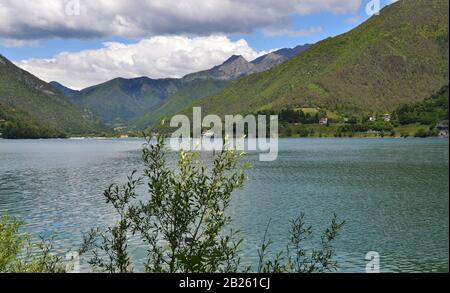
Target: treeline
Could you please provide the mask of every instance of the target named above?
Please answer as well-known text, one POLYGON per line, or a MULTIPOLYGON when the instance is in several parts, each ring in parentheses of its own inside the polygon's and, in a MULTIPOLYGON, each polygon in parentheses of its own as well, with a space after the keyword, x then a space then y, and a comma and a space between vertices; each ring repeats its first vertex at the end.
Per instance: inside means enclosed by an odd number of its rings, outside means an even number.
POLYGON ((420 102, 402 105, 396 108, 390 115, 382 113, 347 117, 346 115, 339 116, 334 114, 330 119, 327 109, 319 109, 315 112, 308 112, 301 109, 288 108, 279 111, 269 110, 256 112, 259 115, 278 115, 280 124, 280 135, 287 137, 297 136, 300 137, 318 137, 327 136, 344 137, 365 134, 385 136, 406 136, 426 137, 439 135, 439 130, 435 129, 438 124, 448 124, 449 116, 449 87, 445 86, 432 96, 425 100, 420 102), (327 127, 323 127, 322 118, 327 118, 326 123, 327 127), (318 126, 319 122, 322 126, 318 126))
POLYGON ((428 125, 435 125, 445 120, 449 120, 449 87, 445 85, 438 93, 427 99, 421 102, 411 104, 403 105, 394 111, 393 116, 394 121, 401 125, 415 124, 428 125))
POLYGON ((267 115, 265 116, 274 115, 279 115, 279 121, 283 123, 290 123, 311 124, 318 124, 322 118, 327 118, 327 114, 326 110, 321 109, 317 112, 313 114, 305 112, 302 110, 296 110, 291 108, 287 108, 277 112, 275 111, 259 111, 256 115, 267 115))
POLYGON ((376 121, 372 122, 366 121, 368 122, 358 123, 348 123, 340 128, 340 132, 366 132, 370 131, 385 132, 389 132, 394 130, 394 126, 391 122, 385 121, 376 121))
POLYGON ((25 112, 3 104, 0 104, 0 138, 11 139, 29 139, 52 138, 65 138, 68 136, 61 131, 53 127, 40 123, 35 119, 25 112))
POLYGON ((346 124, 340 128, 340 133, 350 133, 374 131, 386 133, 387 132, 393 135, 396 127, 414 124, 416 124, 429 127, 427 130, 419 129, 415 135, 417 137, 425 137, 437 135, 436 125, 444 121, 449 121, 449 87, 445 86, 434 95, 431 97, 423 101, 415 103, 402 105, 393 111, 390 121, 386 121, 379 117, 377 121, 371 121, 366 117, 361 119, 355 118, 348 120, 346 124))

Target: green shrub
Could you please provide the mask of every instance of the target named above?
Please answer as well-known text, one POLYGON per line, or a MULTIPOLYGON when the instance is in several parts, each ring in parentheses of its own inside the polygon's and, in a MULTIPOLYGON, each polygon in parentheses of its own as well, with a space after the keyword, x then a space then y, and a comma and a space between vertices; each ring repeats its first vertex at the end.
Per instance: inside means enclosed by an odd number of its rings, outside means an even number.
MULTIPOLYGON (((95 271, 114 273, 126 273, 133 272, 135 267, 129 254, 128 244, 131 236, 137 237, 145 245, 148 252, 144 265, 146 272, 169 273, 198 273, 256 271, 252 268, 240 266, 239 247, 243 240, 239 236, 239 231, 232 231, 229 227, 232 220, 227 214, 233 192, 244 185, 245 171, 249 166, 238 161, 241 155, 234 151, 223 151, 213 156, 212 168, 205 167, 197 153, 181 151, 178 155, 178 165, 170 167, 167 161, 168 152, 164 138, 160 136, 156 144, 151 144, 149 139, 143 150, 144 176, 136 179, 136 171, 129 176, 126 185, 111 185, 104 193, 105 201, 112 205, 117 212, 118 220, 115 225, 106 229, 93 229, 86 236, 80 254, 92 253, 89 263, 95 271), (137 189, 145 181, 149 194, 137 204, 137 189)), ((337 264, 333 262, 334 252, 332 244, 343 224, 334 218, 331 225, 322 236, 321 248, 307 252, 302 246, 303 242, 312 235, 312 227, 306 227, 303 215, 291 223, 290 248, 287 252, 279 253, 275 259, 269 261, 266 254, 272 241, 264 239, 260 254, 260 264, 257 271, 272 272, 319 272, 336 270, 337 264)))
POLYGON ((51 243, 42 239, 40 243, 33 245, 31 242, 30 236, 20 232, 21 223, 15 219, 8 216, 0 217, 0 273, 12 273, 16 272, 25 273, 63 273, 66 269, 62 259, 52 254, 51 252, 53 248, 51 243))
POLYGON ((430 130, 420 129, 416 132, 415 137, 420 138, 425 138, 435 136, 439 135, 438 134, 438 132, 434 130, 430 130))

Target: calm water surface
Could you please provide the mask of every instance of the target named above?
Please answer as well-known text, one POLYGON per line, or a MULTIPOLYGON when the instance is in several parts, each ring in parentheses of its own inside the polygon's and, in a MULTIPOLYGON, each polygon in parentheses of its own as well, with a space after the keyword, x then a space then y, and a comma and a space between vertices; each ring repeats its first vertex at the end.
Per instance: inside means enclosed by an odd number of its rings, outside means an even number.
MULTIPOLYGON (((367 252, 374 251, 381 253, 381 270, 391 272, 448 271, 449 253, 449 166, 448 139, 286 139, 280 141, 280 152, 278 160, 270 163, 258 162, 256 154, 247 157, 253 164, 246 187, 235 194, 230 212, 234 220, 233 227, 241 230, 244 241, 241 254, 244 264, 254 264, 267 225, 270 219, 270 236, 274 241, 273 251, 282 250, 287 243, 288 220, 305 211, 308 220, 319 232, 325 228, 334 213, 348 221, 337 243, 338 261, 343 272, 364 272, 366 264, 364 259, 367 252)), ((114 216, 109 206, 104 203, 102 192, 110 183, 123 181, 125 175, 135 169, 141 169, 141 140, 56 140, 20 141, 0 140, 0 214, 8 213, 25 220, 24 230, 36 236, 56 235, 55 244, 61 250, 76 249, 80 244, 83 233, 94 227, 108 225, 114 221, 114 216)), ((136 246, 132 251, 136 258, 141 258, 146 251, 136 246)))

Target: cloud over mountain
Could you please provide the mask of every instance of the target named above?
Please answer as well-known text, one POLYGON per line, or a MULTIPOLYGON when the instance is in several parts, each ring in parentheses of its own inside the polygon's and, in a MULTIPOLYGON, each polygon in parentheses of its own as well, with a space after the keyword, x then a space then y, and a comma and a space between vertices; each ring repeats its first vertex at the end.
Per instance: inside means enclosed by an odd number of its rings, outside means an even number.
POLYGON ((152 78, 181 77, 190 73, 208 69, 221 63, 232 55, 241 55, 248 60, 252 60, 268 52, 257 52, 249 46, 245 40, 232 41, 225 36, 215 36, 191 38, 178 36, 160 36, 142 40, 137 43, 128 45, 121 43, 105 43, 103 48, 70 53, 66 52, 61 53, 50 59, 31 59, 18 62, 17 65, 46 81, 56 80, 75 89, 80 89, 118 77, 130 78, 144 76, 152 78))

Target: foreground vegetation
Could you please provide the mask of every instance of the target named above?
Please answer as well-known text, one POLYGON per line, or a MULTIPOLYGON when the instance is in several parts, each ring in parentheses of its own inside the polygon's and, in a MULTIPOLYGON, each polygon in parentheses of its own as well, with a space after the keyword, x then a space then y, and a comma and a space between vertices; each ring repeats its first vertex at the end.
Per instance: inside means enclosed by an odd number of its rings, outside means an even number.
MULTIPOLYGON (((309 246, 313 233, 313 228, 306 224, 304 213, 290 223, 289 235, 286 240, 286 250, 278 253, 272 258, 270 249, 273 241, 264 236, 261 248, 258 252, 259 260, 257 267, 249 267, 241 265, 239 250, 242 239, 239 232, 230 229, 231 218, 226 214, 234 191, 243 186, 246 179, 245 172, 250 166, 239 161, 242 155, 232 151, 224 151, 203 161, 196 152, 179 152, 177 166, 171 166, 167 160, 172 154, 166 149, 164 138, 160 137, 155 145, 148 141, 143 150, 143 159, 145 167, 144 175, 140 177, 134 172, 128 178, 128 182, 122 185, 113 184, 104 193, 105 201, 113 206, 117 214, 117 221, 112 227, 92 229, 85 237, 84 243, 79 252, 87 259, 93 271, 113 273, 128 273, 133 272, 143 265, 145 272, 172 273, 242 272, 293 273, 332 272, 339 267, 334 260, 335 252, 333 245, 344 223, 340 221, 334 216, 329 226, 322 235, 321 240, 314 249, 306 249, 305 241, 309 246), (130 237, 138 238, 148 253, 144 263, 136 263, 130 255, 130 237), (136 188, 145 183, 148 189, 148 195, 139 197, 136 188), (212 162, 212 168, 207 168, 203 162, 212 162)), ((51 246, 42 241, 36 254, 28 238, 19 232, 20 223, 13 219, 5 217, 0 220, 0 272, 65 272, 62 260, 50 253, 51 246)))
POLYGON ((53 248, 50 241, 42 240, 37 244, 32 244, 30 236, 20 232, 21 223, 15 219, 7 216, 2 216, 0 219, 0 273, 10 272, 13 273, 61 273, 66 271, 66 267, 63 262, 62 259, 51 253, 53 248))
POLYGON ((129 254, 129 243, 131 235, 139 238, 148 251, 144 267, 145 272, 188 273, 256 271, 261 272, 328 272, 336 269, 338 264, 332 260, 335 253, 332 244, 344 223, 339 221, 334 217, 329 227, 323 234, 320 248, 306 251, 302 243, 310 238, 313 232, 312 227, 307 226, 303 214, 291 222, 290 239, 287 251, 277 254, 276 259, 268 259, 267 252, 272 242, 265 239, 259 252, 260 260, 258 268, 244 267, 240 265, 239 247, 243 240, 238 231, 233 231, 228 227, 232 220, 227 214, 233 191, 241 187, 245 181, 245 170, 250 167, 246 164, 239 164, 240 155, 233 151, 224 151, 214 157, 211 170, 201 163, 201 159, 197 153, 181 151, 176 169, 167 164, 168 151, 165 146, 164 138, 160 137, 156 144, 147 143, 142 154, 145 166, 144 176, 137 178, 135 173, 129 176, 126 185, 112 185, 104 194, 107 203, 111 204, 117 212, 118 222, 113 226, 106 229, 94 229, 86 237, 81 253, 89 253, 94 256, 88 261, 94 270, 112 273, 123 273, 132 272, 136 266, 129 254), (139 199, 136 189, 145 182, 148 189, 148 199, 135 203, 139 199))

